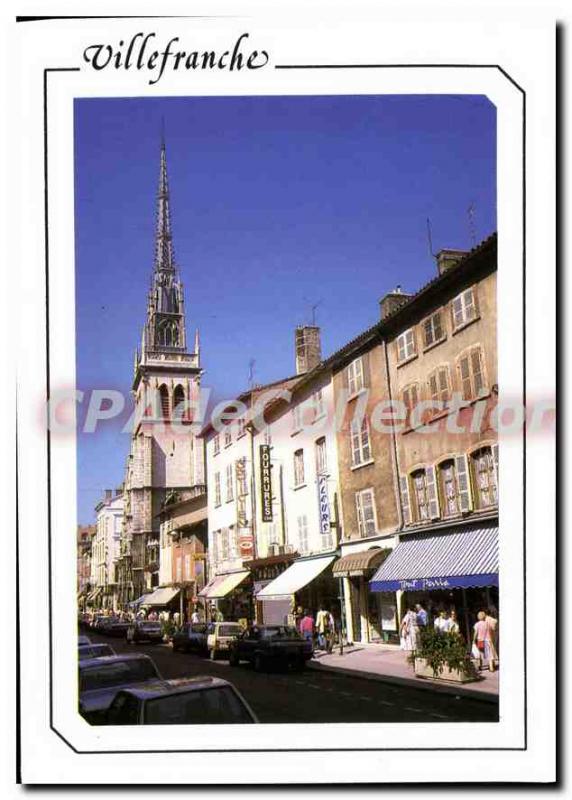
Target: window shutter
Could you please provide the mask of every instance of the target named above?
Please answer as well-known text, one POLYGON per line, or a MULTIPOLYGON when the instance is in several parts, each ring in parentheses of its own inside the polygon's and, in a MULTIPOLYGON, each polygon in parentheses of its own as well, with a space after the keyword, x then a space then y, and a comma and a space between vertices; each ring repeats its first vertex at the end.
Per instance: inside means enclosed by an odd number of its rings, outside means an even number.
POLYGON ((431 519, 439 518, 440 514, 438 496, 436 486, 435 471, 434 467, 430 466, 426 468, 426 480, 430 515, 431 519))
POLYGON ((358 534, 362 536, 363 523, 362 522, 361 499, 360 493, 358 491, 355 495, 356 509, 357 520, 358 534))
POLYGON ((498 463, 499 455, 498 453, 499 447, 498 443, 492 446, 492 451, 495 474, 497 486, 497 493, 498 495, 499 481, 499 467, 498 463))
POLYGON ((455 464, 457 476, 457 482, 459 494, 459 507, 462 512, 467 512, 471 510, 472 506, 470 486, 470 479, 468 461, 466 455, 460 455, 455 457, 455 464))
POLYGON ((400 476, 399 480, 402 505, 403 521, 405 525, 409 525, 411 522, 411 513, 409 493, 408 480, 407 476, 400 476))
POLYGON ((439 395, 437 384, 437 373, 432 373, 429 378, 430 395, 432 400, 438 399, 438 393, 439 395))
POLYGON ((365 352, 362 356, 363 383, 364 387, 368 388, 371 386, 370 371, 370 356, 369 352, 365 352))

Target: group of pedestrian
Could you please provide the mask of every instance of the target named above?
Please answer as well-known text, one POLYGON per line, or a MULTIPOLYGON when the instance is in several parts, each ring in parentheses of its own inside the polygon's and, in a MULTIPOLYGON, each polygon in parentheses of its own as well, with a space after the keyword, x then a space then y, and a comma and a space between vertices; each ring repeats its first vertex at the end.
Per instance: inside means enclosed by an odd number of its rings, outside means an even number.
POLYGON ((473 627, 472 655, 475 660, 478 660, 479 668, 487 667, 492 673, 498 663, 498 650, 497 646, 498 636, 498 620, 492 609, 478 611, 477 621, 473 627))
POLYGON ((332 610, 328 609, 323 603, 315 616, 307 609, 298 609, 298 629, 300 633, 305 639, 328 653, 332 652, 336 636, 337 628, 336 619, 332 610))

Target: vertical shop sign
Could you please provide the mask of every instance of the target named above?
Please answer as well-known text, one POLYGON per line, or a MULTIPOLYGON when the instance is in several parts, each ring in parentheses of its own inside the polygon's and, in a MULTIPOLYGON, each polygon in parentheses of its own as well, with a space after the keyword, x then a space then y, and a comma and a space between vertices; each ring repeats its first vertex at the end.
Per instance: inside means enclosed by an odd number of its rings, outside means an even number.
POLYGON ((328 535, 331 533, 330 522, 330 509, 326 475, 318 475, 318 482, 319 507, 320 525, 320 532, 324 535, 328 535))
POLYGON ((272 497, 271 464, 270 451, 270 446, 266 444, 259 445, 260 458, 261 495, 262 522, 273 522, 272 497))

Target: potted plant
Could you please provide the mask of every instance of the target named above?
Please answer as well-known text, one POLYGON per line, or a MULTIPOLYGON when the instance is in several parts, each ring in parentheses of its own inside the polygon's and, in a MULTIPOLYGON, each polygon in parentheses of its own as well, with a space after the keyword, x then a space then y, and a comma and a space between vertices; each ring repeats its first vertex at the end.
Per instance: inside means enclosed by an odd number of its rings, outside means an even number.
POLYGON ((418 643, 418 648, 409 655, 408 661, 413 665, 416 677, 430 678, 463 683, 478 680, 478 674, 468 653, 465 642, 460 633, 453 633, 441 632, 429 627, 420 629, 418 643))

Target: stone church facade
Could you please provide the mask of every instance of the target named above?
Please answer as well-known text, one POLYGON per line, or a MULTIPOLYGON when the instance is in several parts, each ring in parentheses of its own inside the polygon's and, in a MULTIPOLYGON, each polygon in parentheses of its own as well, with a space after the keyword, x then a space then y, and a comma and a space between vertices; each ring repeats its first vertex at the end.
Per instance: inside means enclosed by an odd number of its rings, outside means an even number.
POLYGON ((119 568, 120 604, 124 605, 159 585, 159 544, 160 512, 166 497, 174 491, 181 500, 194 495, 197 486, 205 486, 204 450, 202 440, 196 439, 192 421, 192 404, 198 403, 201 373, 198 330, 191 351, 187 345, 183 284, 175 261, 171 230, 170 205, 165 144, 161 149, 154 266, 140 348, 136 352, 132 388, 135 404, 134 422, 125 476, 124 519, 119 568))

